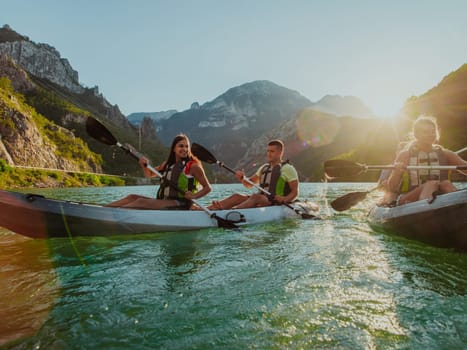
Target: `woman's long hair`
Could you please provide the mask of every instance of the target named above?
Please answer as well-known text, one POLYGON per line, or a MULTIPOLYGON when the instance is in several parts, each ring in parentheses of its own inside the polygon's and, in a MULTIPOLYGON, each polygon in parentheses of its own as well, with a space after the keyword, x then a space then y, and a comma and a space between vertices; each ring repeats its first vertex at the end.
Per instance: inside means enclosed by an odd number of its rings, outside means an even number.
POLYGON ((193 156, 191 152, 191 148, 190 141, 187 135, 186 135, 182 133, 177 135, 176 135, 172 142, 170 149, 170 151, 166 164, 165 169, 166 169, 175 163, 176 163, 176 159, 174 150, 176 146, 180 141, 184 140, 188 143, 189 147, 188 155, 187 156, 187 160, 192 160, 192 159, 198 162, 199 162, 197 158, 193 156))

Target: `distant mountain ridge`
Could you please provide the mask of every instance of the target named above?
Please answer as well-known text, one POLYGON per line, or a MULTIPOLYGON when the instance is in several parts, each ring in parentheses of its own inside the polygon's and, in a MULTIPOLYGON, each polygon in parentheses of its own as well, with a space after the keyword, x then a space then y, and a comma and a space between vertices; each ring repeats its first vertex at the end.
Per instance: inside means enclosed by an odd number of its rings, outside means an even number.
POLYGON ((357 118, 375 118, 374 114, 359 98, 352 96, 327 95, 312 105, 312 109, 326 113, 331 114, 338 116, 349 116, 357 118))
MULTIPOLYGON (((315 103, 308 100, 307 105, 313 109, 338 116, 349 116, 357 118, 375 118, 374 114, 359 98, 352 96, 327 95, 315 103)), ((254 81, 240 86, 231 88, 224 94, 209 102, 202 105, 204 109, 210 108, 215 109, 217 104, 221 104, 225 94, 231 93, 230 101, 242 95, 261 91, 260 85, 262 85, 264 94, 266 92, 268 83, 279 86, 271 82, 265 81, 254 81), (249 85, 254 87, 252 89, 242 90, 249 85)), ((175 110, 155 112, 140 112, 132 113, 127 116, 128 120, 134 125, 139 125, 145 116, 152 120, 157 124, 160 120, 168 119, 178 112, 175 110)), ((210 126, 217 127, 225 126, 225 120, 213 117, 201 122, 200 127, 206 127, 210 126)), ((198 102, 194 102, 189 110, 198 110, 201 108, 198 102)), ((253 111, 246 111, 246 116, 251 115, 255 115, 253 111)), ((229 114, 228 108, 225 108, 219 115, 226 111, 229 114)), ((235 113, 235 109, 231 109, 230 113, 235 113)), ((237 129, 243 126, 237 125, 237 129)))
POLYGON ((151 112, 138 112, 132 113, 127 116, 127 118, 131 124, 138 126, 141 125, 142 122, 144 118, 148 118, 153 121, 156 125, 161 120, 167 119, 171 117, 173 115, 179 111, 176 110, 167 110, 169 111, 151 112))

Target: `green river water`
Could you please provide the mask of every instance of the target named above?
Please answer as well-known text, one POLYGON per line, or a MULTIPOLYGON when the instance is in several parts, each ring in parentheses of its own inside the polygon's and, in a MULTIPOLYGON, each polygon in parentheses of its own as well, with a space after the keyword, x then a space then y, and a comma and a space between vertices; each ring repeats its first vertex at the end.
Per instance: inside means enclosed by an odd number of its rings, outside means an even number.
MULTIPOLYGON (((467 349, 467 254, 434 247, 371 229, 365 220, 372 201, 366 201, 348 211, 334 214, 327 206, 326 198, 331 200, 346 193, 370 188, 375 184, 317 184, 301 183, 301 197, 318 202, 325 218, 320 221, 297 219, 248 227, 240 231, 213 229, 189 232, 149 234, 132 236, 37 240, 28 239, 0 228, 0 348, 8 349, 467 349)), ((34 190, 51 197, 104 204, 129 193, 153 194, 155 187, 137 187, 34 190)), ((204 203, 242 189, 240 185, 214 185, 214 189, 204 203)))

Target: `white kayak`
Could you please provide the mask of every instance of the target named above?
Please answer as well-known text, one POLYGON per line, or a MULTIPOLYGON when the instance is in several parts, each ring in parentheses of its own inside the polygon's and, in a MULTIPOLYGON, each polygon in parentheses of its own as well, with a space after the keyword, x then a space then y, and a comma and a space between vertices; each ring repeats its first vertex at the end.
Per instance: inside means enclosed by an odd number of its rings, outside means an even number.
MULTIPOLYGON (((84 236, 131 235, 131 234, 194 230, 220 226, 217 220, 204 211, 186 210, 141 210, 117 208, 113 208, 90 204, 46 198, 40 195, 28 194, 0 190, 0 226, 19 234, 34 238, 84 236)), ((293 210, 283 205, 237 210, 225 210, 215 211, 215 215, 239 226, 282 220, 286 218, 300 216, 293 210)), ((292 206, 300 212, 310 214, 317 209, 317 205, 307 202, 295 202, 292 206)))
POLYGON ((370 225, 376 228, 382 228, 386 231, 392 232, 413 239, 419 240, 436 246, 453 248, 467 252, 467 189, 454 192, 437 196, 433 201, 423 200, 394 207, 389 207, 375 206, 370 212, 368 218, 370 225))

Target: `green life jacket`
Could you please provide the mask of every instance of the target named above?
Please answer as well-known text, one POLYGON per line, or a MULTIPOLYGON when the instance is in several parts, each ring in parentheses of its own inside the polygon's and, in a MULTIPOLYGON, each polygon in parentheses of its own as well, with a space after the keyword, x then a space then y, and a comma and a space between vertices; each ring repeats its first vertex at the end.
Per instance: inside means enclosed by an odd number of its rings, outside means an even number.
POLYGON ((287 161, 283 162, 273 167, 272 168, 270 163, 265 164, 261 167, 260 178, 260 186, 269 192, 274 195, 287 196, 291 191, 290 187, 288 183, 281 174, 281 170, 282 166, 289 163, 287 159, 287 161))
MULTIPOLYGON (((443 181, 449 179, 449 175, 448 171, 442 170, 416 169, 418 170, 414 170, 406 171, 403 175, 401 185, 401 193, 405 193, 410 191, 422 184, 430 180, 434 180, 443 181)), ((430 152, 420 151, 416 145, 412 145, 409 149, 409 160, 408 165, 430 165, 434 166, 439 165, 447 165, 447 161, 441 146, 434 146, 430 152)))
POLYGON ((187 191, 196 192, 198 182, 192 175, 188 175, 190 166, 196 161, 189 159, 184 159, 176 163, 175 163, 163 170, 163 175, 159 189, 157 193, 157 199, 184 199, 184 194, 177 190, 177 188, 185 192, 187 191))

